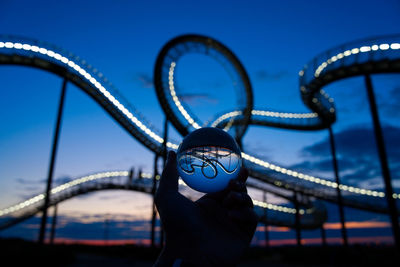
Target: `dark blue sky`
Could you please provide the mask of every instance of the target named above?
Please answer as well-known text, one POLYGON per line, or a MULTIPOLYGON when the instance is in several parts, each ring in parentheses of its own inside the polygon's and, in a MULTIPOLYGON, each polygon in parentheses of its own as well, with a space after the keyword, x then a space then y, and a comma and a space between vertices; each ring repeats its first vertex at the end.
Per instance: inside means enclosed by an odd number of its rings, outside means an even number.
MULTIPOLYGON (((21 35, 55 44, 80 56, 103 73, 118 89, 152 124, 161 129, 164 117, 151 84, 154 64, 158 52, 167 41, 180 34, 193 33, 211 36, 228 46, 238 57, 246 68, 253 86, 255 108, 291 112, 307 112, 299 94, 298 71, 319 53, 346 42, 372 36, 398 33, 400 6, 398 1, 204 1, 198 3, 187 1, 21 1, 3 0, 0 4, 0 34, 21 35)), ((0 66, 0 89, 4 97, 0 98, 0 165, 0 209, 44 190, 43 180, 47 173, 51 141, 61 81, 59 77, 37 70, 13 66, 0 66)), ((126 169, 135 166, 151 172, 153 155, 129 136, 92 100, 71 84, 68 88, 66 106, 55 177, 76 177, 97 171, 126 169)), ((333 128, 338 135, 338 149, 341 159, 342 173, 347 183, 382 190, 383 184, 379 178, 379 166, 374 166, 369 173, 364 167, 377 160, 363 80, 358 77, 330 84, 325 90, 335 99, 339 119, 333 128), (348 149, 349 142, 364 149, 364 153, 372 156, 358 158, 359 152, 348 149), (363 168, 354 168, 362 163, 363 168)), ((327 157, 327 131, 304 132, 251 127, 244 139, 245 149, 279 165, 296 168, 310 174, 333 178, 327 157)), ((184 70, 178 78, 186 93, 202 94, 206 97, 187 102, 205 121, 211 115, 234 106, 235 97, 225 88, 222 94, 214 88, 227 82, 226 72, 209 58, 188 56, 182 64, 184 70)), ((137 209, 137 218, 145 219, 150 217, 150 197, 137 193, 111 193, 97 193, 82 200, 70 200, 60 206, 60 213, 69 214, 77 211, 90 214, 119 212, 128 214, 137 209), (138 204, 147 206, 149 210, 137 208, 138 204), (111 194, 109 198, 101 199, 104 194, 111 194)), ((398 75, 375 75, 373 79, 376 89, 381 116, 389 148, 394 148, 398 144, 400 88, 398 75)), ((392 149, 388 150, 394 179, 399 175, 399 155, 392 149)), ((179 142, 180 136, 171 128, 171 136, 179 142)))

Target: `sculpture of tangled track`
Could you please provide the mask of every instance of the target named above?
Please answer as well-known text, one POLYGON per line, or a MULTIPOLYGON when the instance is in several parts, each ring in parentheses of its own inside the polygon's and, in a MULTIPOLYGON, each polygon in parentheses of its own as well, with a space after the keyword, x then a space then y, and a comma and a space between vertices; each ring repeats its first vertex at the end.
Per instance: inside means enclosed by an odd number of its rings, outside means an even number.
MULTIPOLYGON (((70 181, 55 187, 51 190, 50 207, 59 203, 80 195, 103 190, 127 190, 141 192, 151 194, 153 185, 153 175, 148 173, 143 173, 139 174, 135 177, 128 171, 111 171, 105 172, 95 173, 74 179, 70 181)), ((44 194, 38 194, 7 208, 0 210, 0 230, 6 229, 21 222, 30 218, 36 214, 42 211, 44 203, 44 194)), ((277 205, 260 201, 254 200, 255 211, 259 216, 261 222, 271 225, 291 227, 295 227, 295 217, 296 209, 280 205, 277 205), (268 217, 263 216, 268 209, 268 217)), ((303 229, 312 229, 320 226, 326 220, 326 210, 322 207, 317 209, 313 207, 320 204, 299 201, 304 208, 300 209, 301 218, 300 222, 303 229)), ((184 194, 188 186, 180 179, 179 184, 184 194)), ((249 182, 248 187, 258 188, 258 186, 249 182)), ((155 178, 159 180, 159 174, 155 178)), ((190 198, 190 194, 185 194, 190 198)))
MULTIPOLYGON (((254 124, 300 130, 324 129, 335 122, 335 115, 334 100, 321 88, 326 84, 344 78, 367 73, 398 73, 400 69, 400 36, 388 36, 378 38, 363 40, 347 44, 330 50, 318 56, 299 73, 302 98, 306 106, 310 108, 311 113, 290 113, 253 109, 249 120, 247 119, 246 108, 229 112, 219 117, 209 125, 217 127, 224 127, 229 124, 254 124)), ((163 139, 160 134, 115 88, 100 72, 78 57, 58 47, 42 42, 25 38, 10 36, 0 36, 0 64, 6 64, 30 66, 48 71, 65 78, 81 89, 97 102, 118 123, 130 134, 150 150, 159 154, 163 153, 163 139)), ((282 189, 286 192, 296 191, 306 196, 333 202, 337 202, 336 189, 338 185, 342 192, 344 204, 351 207, 382 213, 387 213, 387 208, 383 199, 386 193, 343 184, 339 185, 328 179, 313 176, 285 168, 258 158, 246 153, 242 153, 245 166, 249 169, 252 179, 247 182, 254 184, 256 188, 268 190, 291 200, 290 194, 274 191, 268 184, 282 189)), ((313 206, 307 210, 313 223, 302 223, 302 227, 308 225, 315 228, 322 224, 326 216, 324 207, 316 201, 311 201, 313 206)), ((169 85, 169 90, 174 89, 174 70, 177 66, 177 62, 170 61, 167 80, 169 85)), ((291 211, 292 216, 283 220, 279 225, 290 225, 293 220, 293 210, 287 207, 280 207, 279 212, 291 211)), ((170 141, 165 144, 170 149, 177 150, 178 144, 170 141)), ((263 208, 271 208, 270 204, 255 201, 255 204, 263 208)), ((192 116, 182 116, 187 119, 192 126, 196 121, 192 116)), ((400 199, 400 194, 396 193, 391 196, 396 199, 400 199)), ((174 93, 170 91, 172 98, 174 93)))

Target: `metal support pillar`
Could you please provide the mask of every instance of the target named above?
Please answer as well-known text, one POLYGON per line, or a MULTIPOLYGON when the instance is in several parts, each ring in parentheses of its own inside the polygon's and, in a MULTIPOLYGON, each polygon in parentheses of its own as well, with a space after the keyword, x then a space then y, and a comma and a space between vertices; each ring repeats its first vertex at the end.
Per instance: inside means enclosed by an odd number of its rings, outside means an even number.
POLYGON ((293 201, 294 199, 294 205, 296 210, 295 217, 295 222, 296 236, 297 246, 301 246, 301 230, 300 213, 300 209, 298 199, 298 193, 299 192, 295 191, 293 201))
POLYGON ((134 169, 133 166, 129 172, 127 183, 127 187, 131 186, 132 184, 133 179, 134 175, 134 169))
POLYGON ((154 166, 153 179, 152 192, 151 192, 153 197, 152 212, 151 231, 151 247, 155 248, 155 230, 156 216, 156 212, 155 197, 157 181, 156 178, 158 174, 158 166, 157 166, 159 155, 155 153, 154 166))
POLYGON ((58 205, 56 205, 58 204, 54 205, 54 209, 52 221, 52 225, 50 239, 50 244, 53 245, 54 243, 55 232, 57 221, 57 215, 58 205))
POLYGON ((133 178, 135 175, 135 168, 132 167, 129 171, 128 178, 126 181, 126 183, 125 187, 128 188, 132 185, 133 179, 133 178))
MULTIPOLYGON (((167 150, 168 132, 168 121, 167 117, 165 117, 164 126, 163 147, 163 152, 162 150, 163 156, 163 168, 165 167, 167 158, 167 150)), ((161 220, 160 221, 160 246, 163 247, 164 245, 164 232, 161 220)))
POLYGON ((165 167, 167 156, 167 149, 168 133, 168 124, 169 122, 167 118, 165 118, 164 124, 164 128, 163 143, 162 147, 163 149, 162 154, 163 152, 163 167, 165 167))
MULTIPOLYGON (((265 233, 265 237, 266 245, 265 243, 266 248, 269 248, 270 244, 269 243, 269 234, 267 220, 267 208, 265 208, 264 211, 265 225, 264 223, 265 228, 264 233, 265 233)), ((267 196, 265 190, 263 196, 263 200, 266 204, 267 200, 267 196)))
POLYGON ((392 229, 395 246, 400 250, 400 236, 399 223, 397 211, 396 202, 393 196, 393 188, 392 188, 390 172, 387 157, 381 126, 374 94, 373 87, 370 75, 365 75, 365 81, 367 92, 369 102, 374 129, 377 147, 379 155, 382 173, 383 178, 385 186, 385 192, 389 213, 391 219, 392 229))
POLYGON ((47 219, 47 211, 49 206, 50 200, 50 192, 52 185, 53 174, 56 157, 59 136, 61 125, 65 96, 66 90, 67 80, 68 79, 64 78, 62 86, 61 94, 60 98, 58 111, 55 131, 54 134, 52 149, 49 169, 48 174, 45 196, 42 214, 41 224, 40 229, 38 242, 40 244, 44 244, 45 235, 47 219))
POLYGON ((107 214, 105 218, 105 222, 104 235, 104 239, 105 245, 108 245, 109 235, 109 228, 110 220, 108 214, 107 214))
POLYGON ((343 244, 346 248, 348 245, 347 230, 345 224, 345 217, 344 212, 343 201, 341 192, 340 187, 340 183, 338 167, 337 161, 335 144, 333 132, 331 126, 327 129, 329 129, 330 144, 331 150, 333 167, 334 169, 335 181, 337 185, 336 192, 337 190, 337 196, 339 212, 341 224, 341 231, 343 244))
POLYGON ((326 238, 326 234, 324 226, 322 225, 320 229, 321 229, 321 235, 322 245, 325 246, 327 245, 326 238))

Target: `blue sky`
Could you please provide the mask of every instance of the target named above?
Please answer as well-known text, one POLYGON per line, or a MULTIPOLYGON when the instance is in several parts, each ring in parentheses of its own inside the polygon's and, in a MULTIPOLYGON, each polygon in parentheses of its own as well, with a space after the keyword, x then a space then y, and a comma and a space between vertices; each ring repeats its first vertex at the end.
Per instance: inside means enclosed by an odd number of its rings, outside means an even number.
MULTIPOLYGON (((255 108, 288 112, 308 112, 301 100, 298 82, 298 71, 319 53, 346 42, 372 36, 398 33, 400 5, 398 1, 335 1, 325 5, 320 1, 52 1, 17 1, 1 0, 0 33, 24 36, 55 44, 78 55, 102 72, 129 101, 158 129, 162 128, 164 117, 151 83, 154 64, 158 52, 167 41, 180 34, 193 33, 211 36, 228 46, 243 63, 252 82, 255 108)), ((51 142, 61 84, 61 78, 38 70, 15 66, 0 66, 0 89, 4 97, 0 98, 0 208, 5 207, 44 190, 43 180, 47 174, 51 142)), ((92 100, 74 86, 69 85, 55 174, 55 178, 76 177, 97 171, 127 169, 134 166, 151 172, 153 155, 119 126, 92 100)), ((375 144, 371 134, 371 121, 362 78, 352 78, 331 84, 324 89, 335 99, 338 120, 333 127, 338 136, 338 152, 342 158, 342 174, 348 183, 382 189, 379 173, 370 172, 366 178, 364 169, 355 169, 346 159, 359 155, 346 146, 349 142, 359 142, 354 146, 366 148, 362 152, 371 156, 362 162, 366 166, 376 160, 375 144), (356 131, 365 137, 361 140, 350 135, 356 131)), ((326 150, 316 148, 326 147, 327 131, 304 132, 255 127, 250 127, 243 140, 246 150, 280 165, 302 169, 307 173, 332 178, 332 172, 322 164, 327 161, 326 150)), ((223 69, 210 59, 198 56, 188 56, 182 63, 179 79, 186 93, 200 93, 206 96, 187 103, 204 121, 213 114, 229 109, 235 102, 235 96, 229 94, 226 74, 223 69), (222 94, 215 94, 217 86, 224 89, 222 94)), ((74 213, 93 214, 121 213, 131 215, 134 209, 136 219, 147 220, 150 216, 151 197, 138 193, 122 192, 107 192, 68 201, 60 205, 60 213, 66 216, 74 213), (138 205, 149 207, 140 209, 138 205)), ((373 76, 382 122, 385 126, 385 137, 389 148, 395 148, 398 143, 400 90, 398 74, 373 76)), ((394 149, 388 149, 393 178, 398 178, 399 155, 394 149)), ((175 140, 181 139, 171 126, 170 133, 175 140)), ((370 218, 387 219, 371 213, 370 218)), ((374 166, 374 172, 379 171, 379 166, 374 166)), ((359 216, 364 221, 369 216, 359 216)), ((336 218, 333 212, 330 220, 336 218)))

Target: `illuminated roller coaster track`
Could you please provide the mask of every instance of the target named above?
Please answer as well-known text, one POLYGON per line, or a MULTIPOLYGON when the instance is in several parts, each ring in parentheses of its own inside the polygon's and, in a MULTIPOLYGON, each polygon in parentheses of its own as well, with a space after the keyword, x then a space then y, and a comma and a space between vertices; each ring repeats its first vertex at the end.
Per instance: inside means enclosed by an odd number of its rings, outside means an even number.
MULTIPOLYGON (((135 178, 129 176, 133 175, 128 171, 112 171, 106 172, 96 173, 78 178, 58 186, 54 187, 51 191, 51 198, 50 207, 59 203, 80 195, 102 190, 129 190, 151 194, 153 185, 153 174, 143 173, 135 178)), ((44 203, 44 194, 39 194, 17 204, 4 209, 0 210, 0 230, 3 230, 30 218, 36 214, 42 211, 44 203)), ((270 225, 293 227, 295 226, 295 220, 294 216, 296 209, 289 207, 267 203, 259 201, 254 201, 255 206, 255 210, 260 216, 260 222, 266 223, 270 225), (268 217, 263 216, 266 208, 268 211, 268 217)), ((322 207, 319 209, 313 208, 314 204, 303 202, 303 206, 308 208, 299 210, 301 216, 301 227, 304 229, 312 229, 320 226, 326 220, 326 210, 322 207)), ((180 187, 184 190, 188 186, 181 180, 179 180, 180 187)), ((257 185, 249 183, 250 187, 257 188, 257 185)))
MULTIPOLYGON (((0 64, 9 64, 30 66, 54 73, 65 78, 83 90, 98 103, 124 128, 135 138, 152 151, 159 154, 163 151, 162 144, 164 140, 156 130, 123 98, 109 81, 98 71, 76 56, 59 48, 49 44, 29 39, 9 36, 0 36, 0 64)), ((271 183, 275 186, 291 190, 296 190, 305 194, 332 201, 337 201, 331 189, 338 186, 335 182, 301 173, 278 166, 252 156, 246 153, 241 154, 253 177, 265 182, 271 183), (299 184, 306 181, 309 185, 299 184)), ((332 123, 334 119, 333 101, 322 90, 314 91, 302 85, 301 89, 303 97, 315 113, 305 114, 281 113, 274 112, 273 116, 277 115, 286 119, 292 116, 296 119, 303 118, 332 123), (329 107, 327 111, 325 104, 329 107)), ((388 43, 381 43, 370 43, 370 52, 365 49, 357 48, 360 53, 374 53, 378 51, 387 62, 395 61, 384 57, 386 52, 399 49, 397 42, 388 43)), ((367 196, 373 199, 381 199, 386 195, 382 192, 344 185, 340 185, 340 189, 346 194, 367 196)), ((386 208, 377 202, 371 203, 355 201, 349 201, 345 204, 358 208, 386 213, 386 208)), ((170 63, 167 80, 173 84, 173 70, 176 65, 175 61, 170 63)), ((317 66, 318 76, 322 77, 328 68, 321 62, 321 67, 317 66)), ((268 111, 260 111, 252 110, 251 113, 256 116, 268 116, 268 111)), ((178 145, 172 142, 165 143, 169 149, 177 149, 178 145)), ((338 53, 335 62, 346 56, 348 50, 344 50, 341 57, 338 53)), ((301 77, 307 77, 308 68, 300 72, 301 77)), ((400 198, 400 194, 394 194, 393 198, 400 198)), ((192 118, 183 114, 184 119, 192 118)), ((185 108, 177 106, 179 111, 185 108)), ((329 62, 334 62, 331 57, 329 62)), ((373 60, 368 64, 374 64, 373 60)), ((188 120, 189 124, 194 121, 188 120)), ((245 112, 242 110, 234 112, 245 112)))
MULTIPOLYGON (((336 112, 334 106, 334 100, 321 88, 330 83, 342 79, 360 75, 379 73, 400 73, 400 37, 396 35, 360 40, 336 47, 317 56, 299 72, 300 80, 300 88, 303 101, 313 112, 309 113, 289 113, 260 110, 253 110, 250 124, 297 130, 315 130, 327 128, 335 121, 336 112)), ((249 156, 250 168, 251 175, 264 181, 286 189, 297 191, 333 202, 337 202, 336 183, 321 178, 303 174, 289 170, 249 156), (267 177, 260 165, 273 171, 267 177), (282 183, 282 176, 286 177, 282 183)), ((345 196, 343 200, 346 206, 378 212, 387 212, 386 204, 382 201, 374 201, 375 198, 381 199, 385 197, 385 193, 355 187, 342 184, 338 186, 345 196), (364 195, 363 199, 356 198, 364 195), (372 202, 365 198, 366 195, 372 202)), ((212 122, 210 126, 222 128, 229 124, 237 124, 241 123, 241 111, 231 111, 220 116, 212 122)), ((392 197, 396 199, 400 199, 400 194, 394 193, 392 197)))

